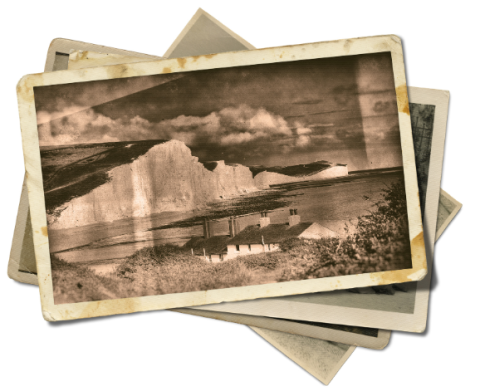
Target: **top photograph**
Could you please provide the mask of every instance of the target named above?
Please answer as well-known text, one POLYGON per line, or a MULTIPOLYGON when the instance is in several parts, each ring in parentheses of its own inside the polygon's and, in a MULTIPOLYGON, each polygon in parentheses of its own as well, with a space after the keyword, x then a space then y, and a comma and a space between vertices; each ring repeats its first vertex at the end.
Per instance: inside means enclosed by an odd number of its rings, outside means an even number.
POLYGON ((23 117, 35 116, 24 133, 24 143, 40 152, 29 173, 34 240, 48 240, 44 271, 49 273, 52 305, 189 293, 241 288, 225 296, 219 294, 209 302, 186 300, 182 306, 371 285, 422 279, 426 271, 421 222, 406 91, 397 85, 399 77, 391 51, 321 57, 315 54, 319 49, 309 45, 220 54, 212 58, 190 58, 69 71, 34 76, 31 98, 19 92, 19 99, 34 100, 23 117), (244 296, 242 288, 264 285, 266 290, 247 290, 244 296))

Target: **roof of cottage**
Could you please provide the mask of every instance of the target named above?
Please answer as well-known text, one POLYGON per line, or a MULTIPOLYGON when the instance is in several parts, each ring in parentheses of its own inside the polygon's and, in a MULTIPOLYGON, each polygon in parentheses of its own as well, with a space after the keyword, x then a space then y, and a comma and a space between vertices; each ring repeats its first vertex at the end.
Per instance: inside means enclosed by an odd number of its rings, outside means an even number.
POLYGON ((218 254, 227 253, 227 243, 231 237, 227 236, 214 236, 207 239, 205 239, 202 237, 193 237, 184 245, 188 250, 193 249, 195 254, 199 255, 203 255, 204 248, 206 254, 218 254))
POLYGON ((263 243, 268 244, 278 243, 286 239, 295 238, 302 234, 306 230, 314 223, 310 222, 304 222, 291 226, 287 223, 283 224, 270 224, 267 226, 262 228, 258 225, 252 225, 248 226, 234 237, 229 240, 227 244, 237 245, 246 244, 262 244, 262 236, 263 238, 263 243))

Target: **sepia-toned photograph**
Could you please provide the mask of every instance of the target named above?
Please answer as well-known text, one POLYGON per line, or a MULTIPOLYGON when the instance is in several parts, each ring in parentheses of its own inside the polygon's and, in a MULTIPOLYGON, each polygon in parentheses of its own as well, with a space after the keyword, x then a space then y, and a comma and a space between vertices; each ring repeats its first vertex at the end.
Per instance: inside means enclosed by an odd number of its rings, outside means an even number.
MULTIPOLYGON (((92 309, 94 316, 125 311, 168 308, 327 290, 382 284, 386 277, 392 282, 417 281, 427 273, 414 169, 403 164, 414 159, 406 92, 398 86, 404 76, 400 42, 395 36, 364 38, 393 51, 377 51, 350 41, 347 56, 342 42, 337 42, 178 59, 127 64, 51 73, 23 78, 18 88, 26 149, 39 148, 41 153, 27 164, 34 241, 48 245, 49 257, 42 250, 37 253, 40 288, 48 291, 45 304, 62 319, 93 316, 85 309, 89 302, 113 301, 92 309), (133 301, 120 308, 115 300, 156 296, 155 301, 133 301), (318 45, 326 45, 334 56, 325 56, 318 45), (50 306, 78 303, 82 306, 54 308, 50 306), (277 61, 283 55, 296 61, 277 61), (220 67, 230 60, 231 67, 220 67)), ((43 314, 49 320, 52 311, 43 314)))
POLYGON ((328 385, 355 349, 355 346, 351 346, 346 344, 307 337, 266 329, 255 327, 251 329, 296 363, 316 378, 326 385, 328 385))
POLYGON ((242 67, 34 88, 56 304, 214 289, 380 271, 412 268, 403 177, 402 156, 391 54, 383 53, 242 67))

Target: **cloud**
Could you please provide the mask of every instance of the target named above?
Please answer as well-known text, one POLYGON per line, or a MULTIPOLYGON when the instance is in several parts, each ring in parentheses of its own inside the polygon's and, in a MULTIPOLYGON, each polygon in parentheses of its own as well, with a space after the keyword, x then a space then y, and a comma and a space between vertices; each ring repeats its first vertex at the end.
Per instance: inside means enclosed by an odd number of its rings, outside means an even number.
POLYGON ((328 127, 332 127, 335 125, 332 123, 312 123, 314 124, 310 124, 309 127, 314 128, 328 127))
POLYGON ((86 109, 86 107, 82 106, 72 105, 70 106, 63 106, 60 111, 55 111, 51 112, 42 110, 37 113, 37 124, 41 124, 50 122, 57 119, 77 113, 86 109))
POLYGON ((297 134, 300 135, 304 135, 312 133, 312 129, 304 127, 298 127, 296 131, 297 134))
POLYGON ((311 138, 310 137, 305 135, 300 135, 296 140, 296 141, 295 145, 298 147, 305 147, 309 146, 311 142, 311 138))
MULTIPOLYGON (((44 123, 40 123, 38 127, 41 145, 55 145, 70 144, 86 142, 91 143, 109 141, 120 141, 154 139, 176 139, 182 141, 191 146, 207 144, 226 145, 244 144, 261 139, 274 139, 293 136, 293 131, 285 119, 281 116, 270 112, 263 108, 255 108, 245 105, 234 107, 228 107, 203 117, 181 115, 175 118, 156 122, 152 122, 138 116, 130 119, 124 118, 113 119, 98 113, 91 109, 85 110, 44 123)), ((302 128, 301 132, 309 132, 307 128, 302 128)))

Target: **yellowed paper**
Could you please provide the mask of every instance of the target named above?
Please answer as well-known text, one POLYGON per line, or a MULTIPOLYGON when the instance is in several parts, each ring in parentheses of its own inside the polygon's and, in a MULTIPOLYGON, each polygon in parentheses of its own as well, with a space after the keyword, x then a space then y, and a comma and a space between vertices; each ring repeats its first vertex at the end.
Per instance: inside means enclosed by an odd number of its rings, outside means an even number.
POLYGON ((373 349, 384 349, 390 340, 391 331, 363 328, 311 322, 298 322, 285 319, 251 316, 247 315, 190 309, 174 309, 172 311, 236 323, 245 324, 251 327, 258 327, 297 335, 307 337, 373 349))
POLYGON ((451 223, 453 219, 460 210, 462 206, 462 204, 456 200, 446 192, 441 189, 439 201, 438 213, 436 231, 436 236, 435 240, 438 240, 439 238, 445 230, 447 226, 451 223))
POLYGON ((325 341, 276 331, 252 327, 255 332, 316 378, 327 386, 348 358, 354 352, 355 347, 333 342, 325 341))
POLYGON ((246 52, 221 54, 211 57, 195 57, 179 60, 169 60, 95 68, 86 71, 70 71, 61 75, 57 73, 27 76, 20 81, 18 88, 25 156, 27 169, 33 230, 40 285, 43 300, 44 314, 49 320, 72 319, 79 317, 98 316, 109 314, 203 304, 224 301, 246 300, 261 296, 273 296, 287 294, 375 285, 390 282, 414 281, 423 278, 426 272, 426 268, 421 221, 418 203, 418 195, 415 177, 415 167, 408 109, 406 91, 401 88, 404 83, 404 69, 400 40, 391 36, 350 40, 346 48, 344 41, 311 44, 246 52), (100 300, 93 306, 87 303, 82 303, 54 306, 51 282, 51 271, 46 233, 46 214, 44 206, 43 185, 39 182, 41 178, 40 159, 33 151, 38 148, 38 144, 33 95, 33 87, 52 86, 66 82, 71 83, 167 73, 169 78, 174 77, 176 72, 189 70, 193 72, 211 68, 218 69, 223 66, 244 66, 256 64, 281 63, 280 58, 294 58, 298 60, 377 52, 391 49, 397 99, 405 178, 406 182, 407 203, 413 267, 402 271, 382 272, 353 276, 317 279, 254 286, 243 288, 230 288, 218 290, 208 290, 205 294, 196 292, 182 293, 164 296, 154 296, 126 299, 100 300))
POLYGON ((45 72, 49 72, 68 69, 69 54, 74 51, 90 51, 99 53, 103 53, 111 55, 126 56, 130 56, 139 58, 143 58, 146 60, 152 59, 152 60, 161 58, 161 57, 120 49, 99 45, 77 41, 61 38, 52 40, 47 53, 47 57, 45 67, 45 72))
POLYGON ((199 9, 192 18, 169 48, 163 56, 167 58, 174 58, 225 52, 256 49, 256 48, 203 10, 199 9))
MULTIPOLYGON (((81 69, 100 66, 115 64, 133 63, 145 61, 145 58, 135 57, 128 55, 113 54, 93 52, 92 51, 77 50, 69 53, 68 70, 81 69)), ((162 57, 156 57, 151 60, 159 59, 162 57)))

